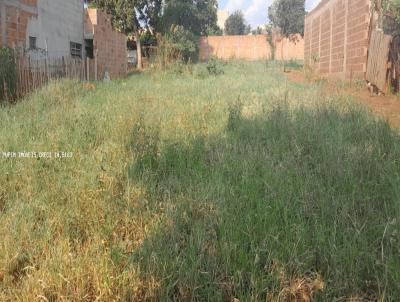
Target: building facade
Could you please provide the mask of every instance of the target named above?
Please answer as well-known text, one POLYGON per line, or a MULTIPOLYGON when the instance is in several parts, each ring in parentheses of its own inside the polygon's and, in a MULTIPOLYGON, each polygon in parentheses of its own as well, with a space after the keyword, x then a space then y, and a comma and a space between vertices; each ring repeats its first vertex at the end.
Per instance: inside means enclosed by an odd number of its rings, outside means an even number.
POLYGON ((226 21, 229 17, 229 12, 225 10, 221 10, 217 12, 217 24, 220 29, 224 32, 225 30, 225 23, 226 21))
POLYGON ((51 58, 59 58, 65 56, 80 57, 81 59, 84 55, 83 43, 84 31, 84 0, 2 0, 0 3, 0 20, 1 46, 6 46, 16 48, 22 48, 28 51, 31 55, 44 56, 51 58))
POLYGON ((126 35, 119 33, 113 29, 110 16, 105 13, 93 8, 89 8, 86 10, 85 31, 85 39, 86 51, 89 58, 95 59, 96 66, 91 68, 97 73, 96 78, 103 78, 106 72, 113 78, 125 76, 127 73, 128 58, 127 47, 127 39, 126 35))

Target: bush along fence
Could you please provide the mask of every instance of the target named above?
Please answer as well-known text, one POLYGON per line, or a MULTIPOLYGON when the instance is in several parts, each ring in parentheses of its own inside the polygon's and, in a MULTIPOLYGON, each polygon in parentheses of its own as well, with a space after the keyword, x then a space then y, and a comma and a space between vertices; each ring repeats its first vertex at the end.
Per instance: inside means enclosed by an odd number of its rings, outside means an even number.
POLYGON ((80 80, 97 80, 97 67, 96 60, 85 60, 78 58, 64 57, 53 59, 46 58, 32 59, 29 55, 21 54, 17 51, 7 48, 0 48, 0 103, 13 102, 26 95, 45 85, 50 81, 64 78, 80 80))
POLYGON ((0 101, 5 100, 10 100, 15 99, 17 94, 18 76, 18 72, 16 66, 16 61, 14 53, 11 49, 7 48, 0 48, 0 101))

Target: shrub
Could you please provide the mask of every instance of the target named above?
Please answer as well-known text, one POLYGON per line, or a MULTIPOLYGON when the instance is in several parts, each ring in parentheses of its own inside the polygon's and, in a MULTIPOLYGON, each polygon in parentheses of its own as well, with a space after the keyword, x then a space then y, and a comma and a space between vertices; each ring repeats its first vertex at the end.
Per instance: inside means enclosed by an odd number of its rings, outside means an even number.
POLYGON ((217 76, 225 73, 224 69, 224 65, 227 65, 224 62, 215 58, 211 58, 207 63, 203 64, 196 64, 193 69, 194 69, 192 74, 196 77, 202 79, 206 78, 210 76, 217 76))
POLYGON ((182 26, 178 25, 176 26, 172 26, 170 31, 165 35, 166 40, 168 41, 170 45, 184 62, 195 61, 197 60, 198 50, 198 37, 188 30, 182 26))
POLYGON ((16 67, 14 51, 9 48, 0 48, 0 101, 6 101, 15 99, 17 90, 17 71, 16 67))
POLYGON ((170 66, 169 71, 173 73, 173 74, 180 75, 184 74, 191 75, 193 74, 193 64, 189 61, 190 62, 185 62, 181 59, 179 59, 176 61, 170 66))
POLYGON ((195 66, 193 74, 196 78, 203 79, 207 78, 209 75, 209 74, 204 64, 199 64, 195 66))
POLYGON ((223 63, 219 60, 215 58, 211 58, 208 62, 206 67, 209 74, 212 75, 219 75, 224 73, 223 67, 223 63))
POLYGON ((156 55, 153 59, 153 66, 158 69, 164 69, 169 66, 173 65, 173 69, 181 69, 182 65, 197 61, 198 55, 198 37, 181 26, 172 26, 170 30, 163 35, 157 35, 157 51, 156 55))

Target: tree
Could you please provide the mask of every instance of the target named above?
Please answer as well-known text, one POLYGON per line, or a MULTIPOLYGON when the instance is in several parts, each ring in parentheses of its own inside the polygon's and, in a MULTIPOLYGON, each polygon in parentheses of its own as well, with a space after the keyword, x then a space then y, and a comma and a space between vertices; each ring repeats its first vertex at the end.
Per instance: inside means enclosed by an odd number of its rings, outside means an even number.
POLYGON ((396 91, 400 91, 400 77, 399 73, 400 67, 400 0, 380 0, 374 2, 374 9, 379 13, 378 26, 384 29, 384 32, 392 36, 392 41, 390 45, 390 53, 389 51, 391 66, 391 72, 390 79, 391 77, 392 86, 395 87, 396 91))
POLYGON ((244 34, 247 35, 251 33, 252 29, 250 24, 246 25, 246 26, 244 34))
POLYGON ((269 19, 272 25, 280 29, 282 34, 287 37, 288 37, 294 34, 299 34, 304 35, 304 21, 306 12, 305 9, 305 0, 274 0, 273 4, 268 8, 268 13, 269 19))
POLYGON ((181 59, 185 62, 196 60, 198 52, 198 36, 203 35, 209 35, 218 34, 220 31, 217 25, 217 14, 218 4, 217 0, 164 0, 164 5, 159 30, 164 36, 165 40, 165 44, 177 54, 175 57, 181 59))
POLYGON ((251 33, 254 35, 261 35, 263 32, 262 28, 259 26, 257 28, 252 30, 251 33))
POLYGON ((222 36, 223 34, 223 30, 217 25, 218 26, 208 28, 207 31, 206 35, 209 36, 222 36))
POLYGON ((186 63, 190 61, 192 62, 195 61, 198 53, 198 37, 191 32, 180 25, 177 25, 172 27, 170 31, 165 34, 165 38, 170 44, 173 48, 178 53, 178 57, 174 59, 182 60, 186 63))
POLYGON ((201 35, 207 35, 208 31, 213 31, 217 29, 217 16, 218 4, 217 0, 166 0, 164 7, 159 30, 164 33, 169 32, 173 26, 180 26, 198 36, 201 35))
POLYGON ((380 16, 380 28, 383 25, 385 32, 394 36, 398 36, 400 33, 400 0, 383 0, 377 2, 379 3, 375 3, 375 9, 383 16, 380 16))
POLYGON ((248 30, 248 26, 246 25, 244 17, 242 12, 241 11, 237 11, 235 12, 229 16, 225 22, 225 33, 228 35, 245 35, 248 30))
POLYGON ((140 36, 141 23, 145 26, 151 26, 153 22, 157 22, 157 16, 159 16, 161 9, 161 0, 93 0, 89 3, 103 10, 112 16, 113 25, 115 29, 125 34, 133 34, 135 38, 137 45, 138 68, 142 70, 142 56, 140 36))

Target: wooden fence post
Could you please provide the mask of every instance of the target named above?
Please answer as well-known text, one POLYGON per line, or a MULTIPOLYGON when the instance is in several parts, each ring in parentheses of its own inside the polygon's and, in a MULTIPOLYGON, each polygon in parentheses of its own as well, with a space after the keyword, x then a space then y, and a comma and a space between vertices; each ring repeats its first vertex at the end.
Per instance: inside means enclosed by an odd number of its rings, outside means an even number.
POLYGON ((66 70, 65 59, 63 55, 62 60, 62 73, 64 77, 67 77, 66 70))
POLYGON ((97 57, 98 51, 96 48, 95 53, 94 59, 95 61, 95 67, 94 65, 95 73, 95 81, 99 80, 98 79, 98 61, 97 57))
POLYGON ((45 73, 46 81, 49 82, 49 76, 48 63, 48 59, 46 54, 45 65, 45 73))
POLYGON ((31 67, 31 59, 29 55, 28 58, 28 92, 31 92, 33 89, 32 85, 33 83, 31 67))
POLYGON ((90 64, 89 59, 88 57, 86 60, 87 69, 86 67, 86 74, 87 72, 86 77, 87 81, 90 81, 90 72, 89 67, 90 69, 89 62, 90 64))

